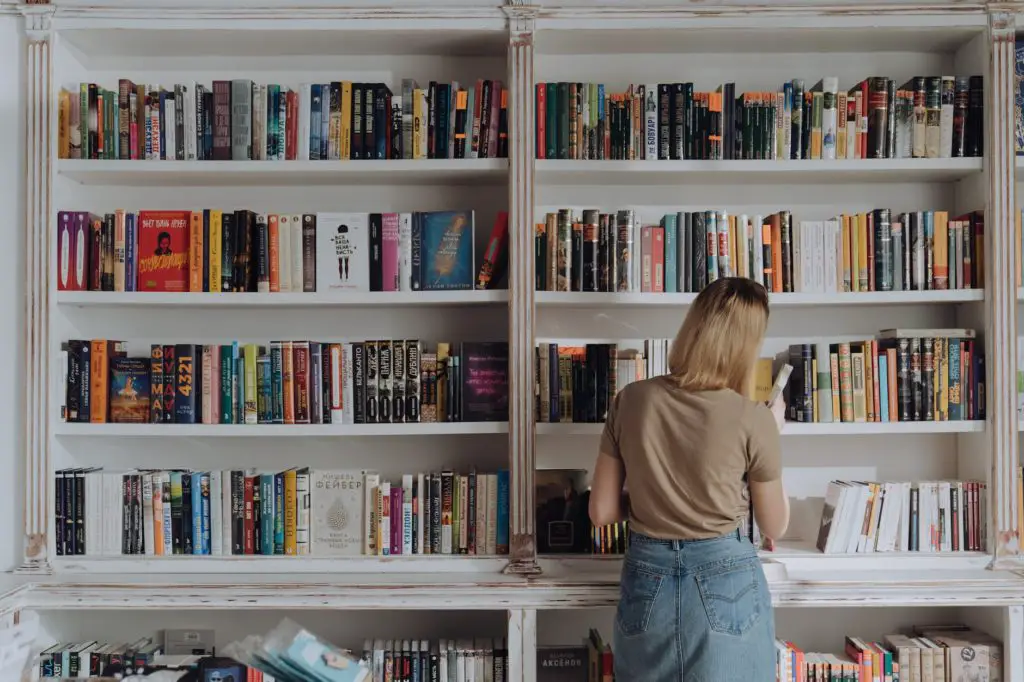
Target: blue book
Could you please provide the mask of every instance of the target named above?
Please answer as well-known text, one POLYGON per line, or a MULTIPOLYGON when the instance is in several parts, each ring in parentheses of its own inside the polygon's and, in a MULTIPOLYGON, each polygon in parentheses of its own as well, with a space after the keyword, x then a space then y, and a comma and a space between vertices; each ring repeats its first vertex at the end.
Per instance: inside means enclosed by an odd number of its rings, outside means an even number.
POLYGON ((203 514, 201 474, 197 472, 191 475, 192 482, 191 489, 192 538, 192 555, 200 555, 204 554, 203 547, 203 514))
POLYGON ((309 156, 310 160, 320 160, 320 143, 321 129, 320 131, 322 98, 321 91, 323 87, 319 84, 311 84, 310 122, 309 135, 310 135, 309 146, 309 156))
POLYGON ((498 554, 507 554, 509 550, 510 493, 509 486, 509 470, 502 470, 497 472, 497 512, 496 543, 498 554))
POLYGON ((129 292, 133 292, 137 290, 137 269, 136 265, 137 255, 136 213, 126 213, 125 218, 125 291, 129 292))
POLYGON ((274 527, 275 487, 274 474, 265 474, 260 476, 261 494, 261 531, 260 536, 262 542, 258 552, 263 555, 274 555, 274 527))
POLYGON ((678 292, 677 265, 677 243, 678 237, 677 218, 676 214, 665 214, 662 220, 665 238, 664 243, 664 291, 669 294, 678 292))
POLYGON ((278 473, 274 475, 274 495, 273 554, 278 555, 284 555, 284 473, 278 473))
POLYGON ((441 212, 426 212, 421 214, 422 263, 421 268, 421 290, 472 290, 474 281, 474 211, 445 211, 441 212))
POLYGON ((211 518, 210 477, 210 472, 204 472, 199 475, 199 485, 201 496, 201 503, 202 507, 201 511, 202 535, 201 533, 202 554, 207 555, 211 554, 211 518))
POLYGON ((888 356, 884 353, 880 353, 878 358, 879 368, 879 385, 880 407, 880 422, 889 422, 889 404, 888 381, 888 356))

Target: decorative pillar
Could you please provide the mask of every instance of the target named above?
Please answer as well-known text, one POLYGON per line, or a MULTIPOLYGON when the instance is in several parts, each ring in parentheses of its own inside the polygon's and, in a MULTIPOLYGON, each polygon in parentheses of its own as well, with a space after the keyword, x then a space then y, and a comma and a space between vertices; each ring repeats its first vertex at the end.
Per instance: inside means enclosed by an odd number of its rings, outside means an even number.
POLYGON ((534 383, 535 379, 535 330, 533 236, 534 204, 534 141, 533 137, 534 105, 533 38, 536 7, 516 5, 503 7, 509 23, 508 75, 509 79, 509 252, 510 414, 509 437, 510 472, 510 560, 505 572, 520 575, 540 573, 536 560, 534 495, 535 447, 534 383))
POLYGON ((49 465, 49 418, 51 409, 48 386, 49 314, 48 285, 49 277, 51 194, 51 160, 53 156, 55 114, 52 89, 51 6, 38 1, 21 7, 27 40, 25 67, 26 71, 24 99, 25 117, 25 173, 26 185, 25 226, 25 311, 24 363, 26 379, 23 447, 25 462, 23 563, 18 572, 42 573, 49 572, 47 529, 50 478, 49 465))
POLYGON ((986 373, 988 378, 987 431, 992 460, 990 478, 990 516, 995 566, 1020 554, 1016 488, 1018 461, 1018 430, 1016 410, 1016 294, 1014 222, 1015 188, 1014 78, 1015 68, 1015 29, 1014 14, 1004 11, 990 11, 989 16, 989 70, 986 76, 986 122, 985 157, 988 198, 986 210, 986 373))
POLYGON ((537 658, 536 652, 537 646, 537 611, 533 609, 517 609, 508 611, 508 640, 507 644, 508 658, 508 667, 505 678, 510 682, 534 682, 537 678, 536 666, 537 658))

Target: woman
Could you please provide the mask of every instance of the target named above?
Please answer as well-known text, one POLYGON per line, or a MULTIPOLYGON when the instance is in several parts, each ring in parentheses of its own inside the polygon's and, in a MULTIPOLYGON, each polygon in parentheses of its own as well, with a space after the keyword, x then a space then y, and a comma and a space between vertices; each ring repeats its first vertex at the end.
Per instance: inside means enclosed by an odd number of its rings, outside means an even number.
POLYGON ((725 278, 714 281, 698 295, 674 340, 669 357, 670 374, 630 384, 617 394, 606 422, 592 484, 589 512, 595 526, 621 521, 629 510, 630 540, 623 568, 614 635, 615 678, 624 682, 711 681, 775 681, 773 616, 769 591, 755 548, 737 530, 751 503, 762 535, 780 538, 789 523, 789 504, 782 485, 779 433, 786 409, 781 398, 771 409, 746 397, 768 322, 768 295, 762 286, 744 278, 725 278), (623 488, 628 481, 629 499, 624 505, 623 488))

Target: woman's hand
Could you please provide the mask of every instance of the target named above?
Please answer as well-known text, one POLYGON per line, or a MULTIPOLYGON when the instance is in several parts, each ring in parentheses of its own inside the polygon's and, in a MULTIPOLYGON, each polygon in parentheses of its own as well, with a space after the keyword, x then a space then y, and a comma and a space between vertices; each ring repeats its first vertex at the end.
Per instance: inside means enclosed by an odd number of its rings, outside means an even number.
POLYGON ((780 432, 785 424, 785 419, 786 405, 784 400, 780 397, 779 397, 770 408, 780 432))

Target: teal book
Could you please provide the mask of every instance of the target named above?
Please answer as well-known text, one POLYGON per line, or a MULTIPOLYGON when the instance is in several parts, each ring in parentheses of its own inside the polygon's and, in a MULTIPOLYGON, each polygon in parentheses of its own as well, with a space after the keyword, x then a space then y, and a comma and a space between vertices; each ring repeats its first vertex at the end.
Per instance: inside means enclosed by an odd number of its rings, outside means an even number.
POLYGON ((661 219, 665 234, 664 251, 664 265, 665 269, 664 286, 665 293, 676 293, 678 281, 677 244, 678 237, 677 214, 667 214, 661 219))
POLYGON ((260 499, 261 509, 260 522, 261 526, 259 555, 274 555, 275 494, 274 474, 263 473, 260 477, 261 494, 260 499))
MULTIPOLYGON (((474 211, 422 212, 420 223, 422 252, 421 290, 427 291, 450 290, 472 290, 475 276, 474 261, 475 248, 474 239, 474 211)), ((414 233, 414 253, 416 236, 414 233)))

